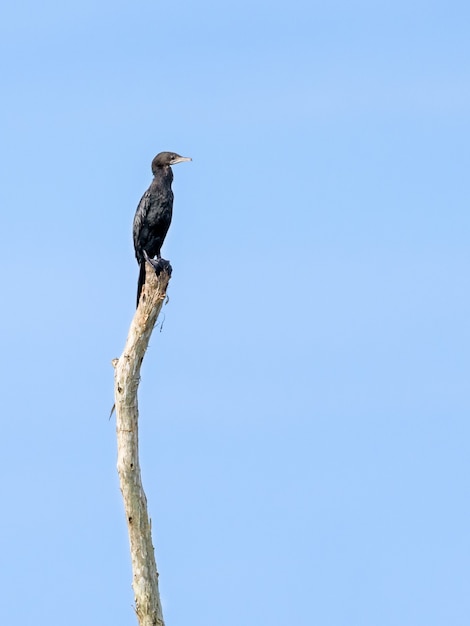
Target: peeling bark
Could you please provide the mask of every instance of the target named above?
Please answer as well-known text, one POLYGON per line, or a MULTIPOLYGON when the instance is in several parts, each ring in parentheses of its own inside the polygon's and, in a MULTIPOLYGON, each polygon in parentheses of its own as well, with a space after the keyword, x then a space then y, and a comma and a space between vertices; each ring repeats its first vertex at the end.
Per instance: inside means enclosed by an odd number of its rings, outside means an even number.
POLYGON ((150 264, 146 263, 146 280, 137 310, 132 321, 123 353, 119 359, 114 359, 112 363, 114 367, 116 424, 118 455, 117 466, 128 528, 133 575, 133 587, 135 599, 135 609, 140 626, 164 626, 158 583, 158 576, 151 534, 151 522, 148 515, 146 496, 142 485, 138 449, 138 404, 137 395, 140 378, 140 369, 154 326, 166 297, 166 290, 171 276, 164 270, 158 278, 150 264))

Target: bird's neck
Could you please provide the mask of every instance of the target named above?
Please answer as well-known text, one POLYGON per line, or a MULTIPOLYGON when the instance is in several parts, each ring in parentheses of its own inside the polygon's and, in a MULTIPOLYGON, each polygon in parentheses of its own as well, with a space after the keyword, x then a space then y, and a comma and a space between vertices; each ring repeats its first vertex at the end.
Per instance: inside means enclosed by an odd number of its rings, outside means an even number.
POLYGON ((167 185, 171 185, 173 178, 173 173, 171 168, 168 164, 167 166, 160 167, 156 170, 154 174, 154 178, 156 181, 160 181, 167 185))

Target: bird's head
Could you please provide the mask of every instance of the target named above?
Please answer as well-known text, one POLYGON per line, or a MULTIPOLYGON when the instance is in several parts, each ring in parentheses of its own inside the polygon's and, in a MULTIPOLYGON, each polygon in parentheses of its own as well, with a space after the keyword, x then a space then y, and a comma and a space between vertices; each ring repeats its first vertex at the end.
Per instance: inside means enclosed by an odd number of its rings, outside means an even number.
POLYGON ((183 157, 173 152, 162 152, 155 156, 152 162, 152 171, 155 175, 156 170, 182 162, 190 161, 193 160, 189 157, 183 157))

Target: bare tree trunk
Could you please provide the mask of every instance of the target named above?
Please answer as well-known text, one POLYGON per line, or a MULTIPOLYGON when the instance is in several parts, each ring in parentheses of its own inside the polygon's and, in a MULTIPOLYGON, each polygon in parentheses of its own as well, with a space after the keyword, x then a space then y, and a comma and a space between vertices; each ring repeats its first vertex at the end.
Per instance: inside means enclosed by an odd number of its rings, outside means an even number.
POLYGON ((133 587, 135 598, 135 609, 140 626, 164 626, 158 586, 158 576, 151 534, 151 522, 148 515, 146 496, 142 487, 138 448, 138 406, 137 395, 141 365, 156 321, 166 297, 166 291, 170 278, 168 272, 162 272, 157 279, 152 267, 147 262, 146 269, 147 274, 139 305, 131 324, 123 353, 120 358, 113 361, 114 366, 116 423, 118 454, 117 466, 124 503, 129 536, 133 575, 133 587))

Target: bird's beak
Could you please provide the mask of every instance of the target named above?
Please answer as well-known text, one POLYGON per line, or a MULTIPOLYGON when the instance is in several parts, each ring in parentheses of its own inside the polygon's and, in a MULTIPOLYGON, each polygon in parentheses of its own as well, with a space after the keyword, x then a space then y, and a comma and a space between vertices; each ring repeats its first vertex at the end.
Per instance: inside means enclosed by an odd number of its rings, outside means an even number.
POLYGON ((191 161, 193 160, 189 157, 185 157, 180 156, 176 157, 169 163, 172 165, 182 162, 186 162, 191 161))

